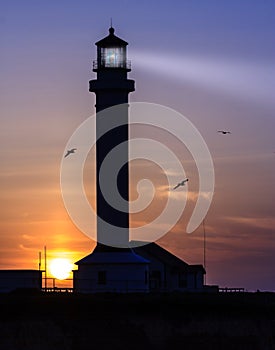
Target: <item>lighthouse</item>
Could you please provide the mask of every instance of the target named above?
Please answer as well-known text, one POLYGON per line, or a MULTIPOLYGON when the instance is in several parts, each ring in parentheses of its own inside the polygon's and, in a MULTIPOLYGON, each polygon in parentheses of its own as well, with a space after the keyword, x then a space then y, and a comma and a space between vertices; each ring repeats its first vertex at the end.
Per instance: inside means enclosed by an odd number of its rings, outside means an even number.
POLYGON ((148 278, 149 274, 149 261, 136 253, 129 246, 129 166, 128 162, 129 156, 128 141, 129 137, 128 126, 128 99, 129 93, 135 91, 134 82, 126 77, 131 70, 126 51, 128 43, 115 35, 115 31, 112 26, 109 30, 109 35, 96 43, 97 49, 97 57, 93 64, 93 70, 97 77, 89 82, 89 91, 96 94, 96 191, 97 227, 97 245, 93 252, 76 263, 78 270, 74 272, 74 287, 77 292, 86 293, 111 292, 127 293, 136 292, 147 292, 149 288, 148 278), (114 187, 122 200, 118 204, 112 194, 114 187), (122 165, 116 173, 117 164, 122 165), (117 150, 114 156, 110 156, 114 150, 117 150))
POLYGON ((129 93, 135 90, 134 81, 127 78, 131 70, 130 63, 127 59, 127 42, 116 36, 113 27, 110 27, 108 36, 97 42, 97 57, 93 64, 93 70, 97 77, 89 82, 89 91, 96 94, 96 181, 97 229, 97 245, 93 252, 76 262, 78 269, 73 271, 74 290, 79 293, 98 293, 102 292, 129 293, 156 291, 203 291, 203 275, 205 271, 201 265, 190 265, 154 243, 146 244, 142 247, 130 248, 129 229, 129 154, 128 143, 129 139, 128 124, 128 101, 129 93), (114 196, 113 187, 115 187, 120 198, 114 196), (117 172, 118 164, 122 165, 117 172), (116 200, 121 202, 117 206, 116 200))
POLYGON ((109 250, 115 246, 116 248, 127 247, 129 240, 129 172, 128 158, 129 156, 128 141, 128 95, 135 90, 135 84, 133 80, 128 79, 127 75, 131 70, 130 63, 127 59, 127 42, 121 39, 114 34, 115 30, 112 26, 109 30, 109 35, 96 43, 97 49, 97 57, 93 64, 93 70, 97 75, 96 79, 89 81, 89 91, 95 93, 96 97, 96 133, 97 137, 96 150, 96 189, 97 193, 96 197, 97 211, 97 234, 98 250, 109 250), (117 186, 117 193, 123 198, 122 203, 117 207, 118 202, 112 203, 111 193, 112 188, 108 186, 117 186), (119 150, 115 158, 107 160, 106 156, 119 145, 119 150), (118 174, 114 172, 115 162, 119 162, 122 166, 118 174), (105 160, 105 165, 104 170, 101 166, 105 160), (105 197, 109 195, 109 200, 105 197))

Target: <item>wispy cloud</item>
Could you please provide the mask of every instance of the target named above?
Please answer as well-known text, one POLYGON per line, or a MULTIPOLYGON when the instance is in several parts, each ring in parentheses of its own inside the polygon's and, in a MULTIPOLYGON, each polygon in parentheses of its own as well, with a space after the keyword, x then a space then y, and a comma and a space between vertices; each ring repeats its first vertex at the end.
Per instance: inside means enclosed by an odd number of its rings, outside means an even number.
POLYGON ((201 192, 185 190, 187 189, 187 187, 178 189, 179 190, 173 190, 173 188, 169 188, 169 186, 165 185, 161 185, 163 186, 158 186, 156 193, 157 196, 166 198, 169 196, 171 199, 181 201, 187 198, 187 200, 194 202, 196 202, 200 196, 203 199, 208 200, 212 197, 210 192, 201 192))
POLYGON ((267 217, 242 217, 236 216, 234 217, 225 217, 225 220, 238 224, 251 226, 264 229, 274 230, 275 233, 275 218, 267 217))

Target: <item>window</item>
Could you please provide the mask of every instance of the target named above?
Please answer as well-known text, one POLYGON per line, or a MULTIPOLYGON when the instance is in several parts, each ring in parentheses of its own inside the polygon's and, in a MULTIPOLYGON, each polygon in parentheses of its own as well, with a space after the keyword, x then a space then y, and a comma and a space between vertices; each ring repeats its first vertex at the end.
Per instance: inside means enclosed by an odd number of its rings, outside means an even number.
POLYGON ((106 271, 98 271, 98 284, 103 285, 107 284, 106 283, 106 271))

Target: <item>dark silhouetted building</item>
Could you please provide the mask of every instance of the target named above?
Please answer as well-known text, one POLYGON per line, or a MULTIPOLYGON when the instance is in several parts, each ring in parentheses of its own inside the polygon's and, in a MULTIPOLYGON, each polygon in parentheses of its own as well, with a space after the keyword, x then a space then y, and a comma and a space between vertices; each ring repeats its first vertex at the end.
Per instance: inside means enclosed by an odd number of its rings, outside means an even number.
POLYGON ((114 33, 114 28, 110 27, 108 36, 97 42, 97 58, 93 64, 93 71, 97 73, 97 79, 90 81, 89 91, 96 93, 96 132, 97 136, 96 151, 97 231, 97 245, 93 252, 76 263, 79 269, 74 271, 74 291, 83 293, 104 292, 147 292, 152 290, 169 291, 180 290, 201 291, 203 287, 204 268, 200 265, 189 265, 154 243, 149 244, 136 248, 127 248, 129 244, 129 174, 128 161, 129 157, 128 140, 128 94, 134 91, 134 80, 129 80, 127 76, 131 69, 126 50, 128 43, 118 37, 114 33), (115 208, 106 198, 106 193, 111 192, 110 184, 116 184, 119 193, 124 200, 119 208, 115 208), (102 175, 102 165, 109 153, 115 149, 120 144, 119 152, 116 159, 111 159, 102 175), (115 170, 116 162, 124 165, 117 175, 115 170))

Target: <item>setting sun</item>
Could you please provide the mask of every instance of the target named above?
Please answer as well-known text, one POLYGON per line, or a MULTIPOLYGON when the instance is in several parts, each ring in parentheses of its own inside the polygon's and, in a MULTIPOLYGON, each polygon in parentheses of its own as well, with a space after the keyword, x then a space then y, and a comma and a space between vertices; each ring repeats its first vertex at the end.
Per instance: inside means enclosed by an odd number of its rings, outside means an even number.
POLYGON ((63 280, 69 277, 70 273, 72 269, 72 266, 71 261, 65 258, 56 258, 52 260, 50 264, 50 271, 54 278, 56 278, 60 280, 63 280))

